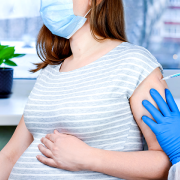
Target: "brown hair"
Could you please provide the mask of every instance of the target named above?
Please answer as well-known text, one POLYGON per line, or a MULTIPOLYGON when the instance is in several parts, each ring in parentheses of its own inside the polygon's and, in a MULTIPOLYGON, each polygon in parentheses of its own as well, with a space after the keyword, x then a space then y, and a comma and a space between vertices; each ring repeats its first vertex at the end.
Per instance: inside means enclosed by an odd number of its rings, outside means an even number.
MULTIPOLYGON (((90 17, 90 24, 91 32, 94 38, 98 41, 108 38, 111 39, 116 39, 120 40, 124 42, 127 42, 126 34, 125 32, 124 11, 123 4, 122 0, 101 0, 101 1, 97 6, 97 0, 92 0, 92 9, 88 16, 89 19, 90 17), (96 35, 97 35, 103 38, 101 39, 97 39, 96 35)), ((39 63, 32 63, 38 67, 29 71, 34 73, 41 69, 46 67, 49 64, 54 65, 58 65, 68 57, 72 55, 72 51, 71 51, 69 39, 66 39, 55 35, 51 33, 51 31, 44 25, 43 25, 38 35, 36 47, 37 53, 39 57, 43 62, 39 63)))

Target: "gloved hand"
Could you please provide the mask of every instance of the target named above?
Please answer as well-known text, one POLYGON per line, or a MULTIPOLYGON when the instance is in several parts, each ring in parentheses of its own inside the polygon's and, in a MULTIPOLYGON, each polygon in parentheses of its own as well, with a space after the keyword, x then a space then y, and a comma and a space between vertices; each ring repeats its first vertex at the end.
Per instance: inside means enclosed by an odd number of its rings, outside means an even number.
POLYGON ((142 103, 147 110, 149 111, 152 116, 156 121, 155 123, 153 120, 146 116, 142 116, 143 121, 149 126, 156 136, 157 139, 161 147, 168 156, 173 165, 180 161, 180 112, 175 102, 171 93, 168 89, 165 89, 165 92, 167 104, 161 96, 155 89, 150 89, 150 93, 153 99, 154 99, 160 110, 160 111, 155 108, 149 101, 145 100, 142 101, 142 103))

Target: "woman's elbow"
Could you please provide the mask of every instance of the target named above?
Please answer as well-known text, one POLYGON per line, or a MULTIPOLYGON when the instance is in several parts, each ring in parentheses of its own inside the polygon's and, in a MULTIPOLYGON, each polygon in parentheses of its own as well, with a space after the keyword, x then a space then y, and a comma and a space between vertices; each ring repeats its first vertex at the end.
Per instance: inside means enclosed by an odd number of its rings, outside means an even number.
POLYGON ((158 180, 156 179, 161 180, 167 180, 168 176, 169 170, 172 164, 171 163, 168 157, 164 152, 165 151, 157 151, 158 153, 156 155, 156 162, 155 167, 156 165, 156 171, 153 173, 155 173, 157 178, 154 179, 158 180))

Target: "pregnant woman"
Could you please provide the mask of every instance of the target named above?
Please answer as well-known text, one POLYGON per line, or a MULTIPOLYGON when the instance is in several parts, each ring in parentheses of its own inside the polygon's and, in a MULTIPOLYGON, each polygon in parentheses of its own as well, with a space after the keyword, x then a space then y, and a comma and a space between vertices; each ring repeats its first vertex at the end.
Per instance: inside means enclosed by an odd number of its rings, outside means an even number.
POLYGON ((158 107, 148 92, 152 88, 156 89, 165 99, 164 89, 168 87, 165 81, 161 81, 163 69, 150 52, 144 48, 127 42, 125 33, 123 7, 122 0, 42 0, 41 7, 41 14, 44 24, 38 35, 37 51, 43 62, 36 64, 37 68, 31 72, 41 71, 30 94, 21 119, 11 139, 0 153, 0 180, 81 180, 92 179, 101 180, 110 179, 114 180, 121 179, 133 180, 166 179, 171 165, 168 158, 162 150, 150 128, 140 119, 144 115, 152 117, 142 105, 142 100, 147 99, 156 107, 158 107), (143 136, 145 137, 148 147, 148 151, 143 151, 143 136))

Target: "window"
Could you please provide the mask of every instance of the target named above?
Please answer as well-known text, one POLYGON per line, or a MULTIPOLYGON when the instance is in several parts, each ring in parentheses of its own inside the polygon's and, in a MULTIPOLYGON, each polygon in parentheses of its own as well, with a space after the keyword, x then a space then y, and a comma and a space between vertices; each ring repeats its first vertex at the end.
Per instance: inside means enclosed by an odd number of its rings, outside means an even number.
POLYGON ((164 68, 169 69, 173 69, 180 68, 180 0, 169 0, 168 6, 167 7, 165 11, 159 20, 158 20, 153 28, 152 34, 150 39, 148 48, 155 56, 158 60, 163 66, 164 68))
POLYGON ((130 42, 143 46, 149 50, 157 59, 162 65, 164 69, 176 69, 180 68, 180 9, 180 0, 141 0, 137 1, 125 0, 125 5, 127 29, 127 33, 129 37, 130 42))
POLYGON ((13 61, 19 66, 13 67, 14 71, 14 78, 36 78, 39 73, 39 71, 36 73, 30 73, 28 70, 33 69, 37 66, 35 66, 31 63, 36 63, 41 61, 38 57, 36 53, 35 45, 36 43, 36 38, 41 27, 42 27, 43 23, 40 16, 39 15, 40 4, 40 0, 33 1, 29 0, 24 1, 22 0, 17 0, 15 1, 11 0, 1 1, 0 12, 0 40, 1 44, 6 45, 15 46, 16 51, 14 52, 18 53, 22 53, 27 55, 21 58, 14 58, 13 61))

